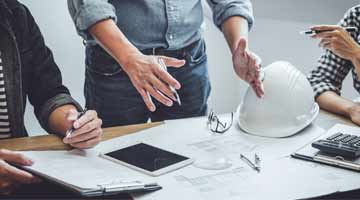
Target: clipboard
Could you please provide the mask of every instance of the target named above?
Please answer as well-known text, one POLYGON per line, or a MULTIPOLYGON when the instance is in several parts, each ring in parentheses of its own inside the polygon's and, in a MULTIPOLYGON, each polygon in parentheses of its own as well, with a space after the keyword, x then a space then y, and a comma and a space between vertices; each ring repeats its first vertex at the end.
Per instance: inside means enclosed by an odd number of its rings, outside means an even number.
POLYGON ((326 133, 311 141, 293 153, 292 152, 291 157, 308 161, 324 164, 332 166, 350 170, 360 172, 360 158, 352 159, 339 156, 332 155, 324 153, 313 147, 310 145, 315 141, 320 139, 324 139, 338 132, 342 132, 348 134, 356 135, 360 136, 360 128, 341 124, 337 124, 327 131, 326 133))
POLYGON ((162 187, 156 183, 151 182, 147 182, 140 177, 127 177, 119 172, 125 171, 123 167, 117 165, 98 156, 81 150, 75 150, 71 151, 34 151, 22 152, 22 153, 36 162, 33 166, 18 166, 27 171, 47 180, 81 196, 89 197, 114 195, 124 193, 141 193, 150 192, 162 189, 162 187))

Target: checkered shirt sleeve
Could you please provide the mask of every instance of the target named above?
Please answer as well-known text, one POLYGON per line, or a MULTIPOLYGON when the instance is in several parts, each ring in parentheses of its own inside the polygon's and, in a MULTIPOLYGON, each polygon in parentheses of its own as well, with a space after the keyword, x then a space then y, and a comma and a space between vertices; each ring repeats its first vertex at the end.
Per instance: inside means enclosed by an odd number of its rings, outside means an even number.
MULTIPOLYGON (((352 71, 353 78, 354 82, 354 86, 357 91, 360 92, 360 83, 358 78, 355 72, 353 64, 348 60, 342 58, 336 55, 327 49, 321 56, 318 61, 318 66, 308 75, 308 79, 313 88, 315 97, 316 98, 323 93, 328 91, 332 91, 340 95, 343 81, 350 71, 352 71)), ((340 26, 345 27, 353 26, 357 27, 359 31, 356 33, 351 34, 354 40, 358 42, 357 37, 358 39, 360 28, 360 5, 359 5, 352 8, 346 13, 344 17, 339 23, 340 26)))

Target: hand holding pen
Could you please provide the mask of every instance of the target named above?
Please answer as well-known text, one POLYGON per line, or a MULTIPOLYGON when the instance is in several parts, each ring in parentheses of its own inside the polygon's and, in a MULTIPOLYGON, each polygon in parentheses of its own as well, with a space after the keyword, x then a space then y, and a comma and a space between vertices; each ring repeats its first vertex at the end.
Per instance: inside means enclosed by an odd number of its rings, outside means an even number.
POLYGON ((101 141, 102 129, 101 130, 102 120, 98 118, 96 111, 92 110, 88 110, 86 109, 82 112, 78 113, 74 108, 67 113, 67 121, 71 122, 72 126, 66 133, 66 135, 63 140, 64 143, 80 149, 84 149, 93 147, 101 141))
POLYGON ((320 47, 330 51, 342 58, 355 62, 358 58, 360 51, 360 46, 355 40, 350 33, 358 32, 358 29, 355 27, 345 27, 330 25, 321 25, 317 26, 310 27, 314 33, 310 36, 313 38, 320 39, 319 45, 320 47))

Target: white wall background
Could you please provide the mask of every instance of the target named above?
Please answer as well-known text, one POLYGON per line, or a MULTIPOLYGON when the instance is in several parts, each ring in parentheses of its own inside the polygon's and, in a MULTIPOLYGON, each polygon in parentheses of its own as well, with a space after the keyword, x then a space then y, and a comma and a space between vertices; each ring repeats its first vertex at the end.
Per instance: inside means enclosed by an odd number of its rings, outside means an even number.
MULTIPOLYGON (((256 22, 250 35, 250 48, 261 56, 265 65, 277 60, 286 60, 291 62, 306 74, 316 65, 316 61, 322 52, 317 46, 317 41, 302 36, 297 33, 314 24, 334 24, 339 21, 347 9, 357 4, 359 0, 253 0, 256 22)), ((55 59, 62 71, 64 82, 69 88, 73 96, 83 104, 84 102, 83 91, 84 69, 84 50, 81 39, 77 35, 67 10, 66 0, 49 1, 45 0, 21 0, 31 11, 40 27, 48 45, 53 51, 55 59)), ((205 38, 207 42, 210 76, 213 88, 209 106, 220 113, 233 111, 239 103, 247 86, 235 76, 232 70, 231 56, 223 36, 214 26, 207 17, 207 29, 205 33, 205 38)), ((40 127, 33 115, 32 107, 28 105, 26 112, 25 119, 28 130, 33 136, 44 132, 40 127)), ((351 80, 347 79, 344 85, 344 95, 350 98, 358 96, 351 87, 351 80)))

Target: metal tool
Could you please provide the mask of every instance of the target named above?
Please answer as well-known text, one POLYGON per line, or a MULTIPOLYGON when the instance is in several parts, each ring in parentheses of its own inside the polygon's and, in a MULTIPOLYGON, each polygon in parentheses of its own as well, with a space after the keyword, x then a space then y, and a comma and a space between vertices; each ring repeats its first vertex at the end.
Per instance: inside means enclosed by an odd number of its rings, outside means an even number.
MULTIPOLYGON (((181 105, 181 101, 179 95, 176 90, 175 88, 170 85, 169 86, 169 87, 173 94, 175 95, 176 99, 177 102, 180 107, 181 105)), ((158 62, 162 68, 166 71, 167 71, 167 67, 164 62, 162 58, 159 57, 158 60, 158 62)))
POLYGON ((240 159, 244 161, 247 165, 251 167, 251 168, 259 173, 260 171, 260 161, 261 161, 257 154, 255 154, 255 163, 252 162, 252 161, 242 154, 240 154, 240 159))

